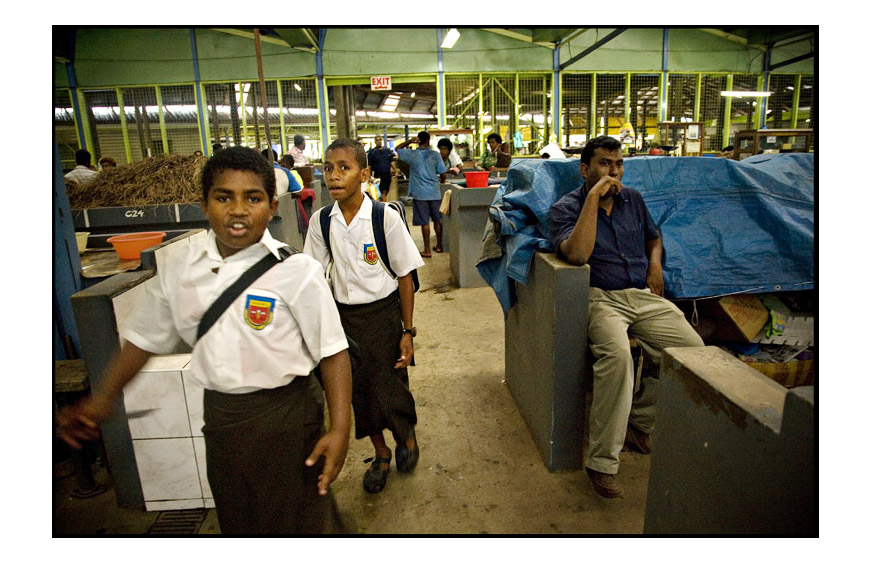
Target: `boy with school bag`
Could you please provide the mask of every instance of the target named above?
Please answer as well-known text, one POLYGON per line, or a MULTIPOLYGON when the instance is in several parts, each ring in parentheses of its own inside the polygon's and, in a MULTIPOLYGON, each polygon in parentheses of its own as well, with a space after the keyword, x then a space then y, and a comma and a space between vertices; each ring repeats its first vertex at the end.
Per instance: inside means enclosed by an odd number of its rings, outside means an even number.
POLYGON ((363 145, 351 139, 337 139, 325 152, 324 179, 335 203, 314 212, 311 226, 326 224, 324 228, 309 228, 303 251, 321 263, 329 280, 346 335, 360 347, 360 361, 353 373, 352 404, 355 416, 355 439, 370 437, 376 457, 363 478, 364 490, 376 494, 385 487, 393 455, 382 434, 387 428, 396 442, 395 461, 398 472, 411 472, 417 464, 420 449, 414 432, 417 419, 414 397, 410 391, 407 367, 412 363, 414 353, 413 338, 416 334, 413 317, 416 269, 424 264, 405 223, 395 209, 373 200, 362 192, 361 187, 370 177, 363 145))

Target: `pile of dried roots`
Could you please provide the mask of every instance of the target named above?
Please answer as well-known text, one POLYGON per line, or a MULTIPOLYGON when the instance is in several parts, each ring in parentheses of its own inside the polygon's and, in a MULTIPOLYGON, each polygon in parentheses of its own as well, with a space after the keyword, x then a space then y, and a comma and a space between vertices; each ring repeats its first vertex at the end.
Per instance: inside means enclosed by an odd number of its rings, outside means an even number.
POLYGON ((177 203, 195 203, 201 200, 199 178, 206 160, 199 156, 169 155, 159 155, 139 162, 102 170, 92 183, 83 187, 73 183, 67 184, 71 209, 76 209, 105 207, 128 207, 177 203))

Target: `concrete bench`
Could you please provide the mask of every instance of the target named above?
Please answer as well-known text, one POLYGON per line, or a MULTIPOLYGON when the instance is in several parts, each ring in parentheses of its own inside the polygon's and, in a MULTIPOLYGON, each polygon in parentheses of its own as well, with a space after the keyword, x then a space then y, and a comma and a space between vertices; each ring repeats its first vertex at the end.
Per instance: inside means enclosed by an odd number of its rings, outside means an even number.
POLYGON ((789 390, 717 347, 698 348, 667 348, 664 353, 660 375, 658 422, 654 433, 644 529, 647 534, 708 534, 818 535, 818 487, 814 387, 799 387, 789 390))
POLYGON ((549 470, 576 470, 583 468, 583 447, 587 418, 585 372, 587 345, 589 266, 573 266, 551 253, 537 252, 532 261, 528 286, 516 282, 517 302, 505 318, 505 371, 507 384, 549 470))
POLYGON ((443 236, 450 252, 450 267, 455 280, 460 288, 483 287, 487 285, 475 266, 481 254, 484 231, 489 218, 489 208, 494 199, 498 186, 491 186, 483 188, 467 188, 451 184, 451 211, 444 226, 443 236))

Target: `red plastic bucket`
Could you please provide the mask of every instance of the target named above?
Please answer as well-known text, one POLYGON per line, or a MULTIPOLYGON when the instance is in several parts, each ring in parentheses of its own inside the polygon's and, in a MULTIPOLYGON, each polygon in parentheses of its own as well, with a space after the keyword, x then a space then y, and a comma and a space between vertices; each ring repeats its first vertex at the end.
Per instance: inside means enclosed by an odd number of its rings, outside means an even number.
POLYGON ((489 171, 477 171, 475 172, 465 172, 466 184, 466 188, 472 188, 487 187, 488 185, 489 171))

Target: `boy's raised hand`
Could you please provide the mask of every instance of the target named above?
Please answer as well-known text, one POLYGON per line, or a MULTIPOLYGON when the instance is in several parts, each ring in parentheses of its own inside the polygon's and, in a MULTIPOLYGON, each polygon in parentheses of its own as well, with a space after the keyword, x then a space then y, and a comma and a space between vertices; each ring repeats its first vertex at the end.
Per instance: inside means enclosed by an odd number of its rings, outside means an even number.
POLYGON ((318 480, 319 495, 326 495, 330 484, 336 479, 345 462, 349 441, 348 432, 328 431, 316 444, 312 452, 305 462, 306 466, 310 467, 316 464, 318 459, 324 455, 325 463, 318 480))

